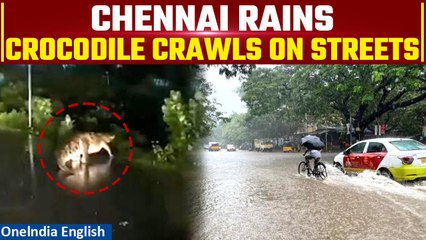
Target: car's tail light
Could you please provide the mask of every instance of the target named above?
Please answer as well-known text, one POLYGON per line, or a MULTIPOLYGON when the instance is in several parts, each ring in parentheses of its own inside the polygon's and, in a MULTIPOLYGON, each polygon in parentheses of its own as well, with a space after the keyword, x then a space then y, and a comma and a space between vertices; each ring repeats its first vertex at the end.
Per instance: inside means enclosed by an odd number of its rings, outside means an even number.
POLYGON ((410 156, 398 156, 398 157, 402 162, 404 164, 412 164, 413 160, 414 162, 414 157, 410 156))

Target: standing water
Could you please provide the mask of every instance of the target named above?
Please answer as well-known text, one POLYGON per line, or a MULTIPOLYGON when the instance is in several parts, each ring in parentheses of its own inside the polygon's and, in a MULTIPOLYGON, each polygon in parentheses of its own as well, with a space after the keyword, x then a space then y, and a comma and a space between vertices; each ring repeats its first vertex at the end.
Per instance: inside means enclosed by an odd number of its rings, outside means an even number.
POLYGON ((298 163, 303 159, 301 153, 269 153, 238 151, 234 153, 223 151, 219 152, 204 152, 200 162, 203 177, 193 183, 201 195, 201 199, 194 202, 193 211, 194 220, 193 239, 200 239, 426 239, 426 198, 425 185, 403 185, 370 172, 366 172, 356 176, 347 176, 332 167, 331 163, 335 154, 322 154, 328 171, 328 178, 323 181, 297 174, 298 163))
MULTIPOLYGON (((51 182, 41 169, 38 156, 34 156, 35 170, 31 163, 27 135, 16 132, 0 132, 0 223, 6 224, 19 223, 45 223, 94 224, 103 223, 113 225, 113 239, 185 239, 190 231, 186 211, 184 207, 184 192, 185 184, 182 179, 181 171, 176 170, 163 170, 152 167, 137 168, 132 166, 129 171, 116 186, 106 191, 89 196, 72 194, 64 191, 51 182)), ((57 173, 56 161, 53 153, 53 149, 48 142, 43 142, 43 158, 47 168, 53 173, 57 173)), ((121 159, 113 159, 111 166, 113 175, 121 172, 122 168, 118 163, 121 159)), ((56 179, 59 175, 52 174, 56 179)))

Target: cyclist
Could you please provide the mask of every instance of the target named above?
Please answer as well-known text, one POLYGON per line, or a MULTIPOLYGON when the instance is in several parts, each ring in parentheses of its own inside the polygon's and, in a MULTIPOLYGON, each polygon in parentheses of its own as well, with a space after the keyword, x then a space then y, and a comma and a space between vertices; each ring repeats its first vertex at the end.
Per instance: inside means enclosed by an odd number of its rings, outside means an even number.
POLYGON ((308 165, 310 165, 309 160, 314 159, 314 172, 318 171, 317 170, 317 166, 319 161, 320 161, 321 157, 321 150, 313 149, 306 149, 306 150, 303 155, 304 157, 305 155, 305 161, 306 161, 308 165))

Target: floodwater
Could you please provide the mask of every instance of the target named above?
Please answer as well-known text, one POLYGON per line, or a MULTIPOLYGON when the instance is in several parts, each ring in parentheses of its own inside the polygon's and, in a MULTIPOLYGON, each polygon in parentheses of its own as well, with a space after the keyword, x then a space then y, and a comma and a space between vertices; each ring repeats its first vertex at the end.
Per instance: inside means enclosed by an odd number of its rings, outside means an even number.
MULTIPOLYGON (((0 132, 0 223, 4 224, 21 223, 39 223, 102 224, 112 224, 113 230, 113 239, 187 239, 190 232, 186 210, 184 206, 184 183, 181 173, 176 170, 160 170, 156 168, 137 168, 132 166, 118 184, 104 192, 88 196, 72 194, 61 189, 48 179, 41 167, 37 151, 38 138, 34 138, 34 161, 32 165, 29 150, 28 139, 26 135, 10 132, 0 132)), ((51 169, 52 175, 56 180, 60 180, 52 149, 48 142, 43 142, 43 158, 47 169, 51 169)), ((121 159, 113 159, 111 169, 114 179, 122 170, 124 166, 116 163, 121 159)), ((71 184, 79 180, 70 178, 64 185, 71 184)), ((101 168, 94 171, 103 174, 105 169, 101 168)), ((134 159, 142 157, 135 155, 134 159)), ((111 183, 111 179, 105 179, 111 183)))
POLYGON ((300 153, 264 153, 243 151, 231 152, 222 151, 220 152, 204 152, 199 162, 203 177, 195 181, 193 189, 200 195, 193 198, 192 212, 193 226, 192 239, 199 239, 426 239, 426 185, 420 182, 403 185, 370 172, 364 172, 357 176, 347 176, 332 167, 331 163, 335 154, 323 154, 329 176, 324 182, 313 178, 297 175, 297 165, 303 158, 300 153))
MULTIPOLYGON (((130 168, 128 174, 114 187, 92 196, 77 195, 63 191, 50 181, 41 169, 36 153, 32 164, 29 157, 28 138, 22 134, 2 132, 0 136, 0 223, 105 223, 113 225, 113 239, 299 239, 426 239, 426 183, 400 184, 370 172, 365 172, 357 176, 346 176, 331 166, 332 154, 323 154, 329 177, 324 181, 297 175, 297 165, 303 158, 300 153, 263 153, 242 151, 232 152, 202 152, 199 158, 190 159, 198 170, 182 171, 153 168, 130 168)), ((43 158, 47 167, 55 173, 55 161, 48 143, 43 143, 43 158)), ((112 159, 112 175, 121 172, 123 166, 117 163, 121 159, 112 159)))

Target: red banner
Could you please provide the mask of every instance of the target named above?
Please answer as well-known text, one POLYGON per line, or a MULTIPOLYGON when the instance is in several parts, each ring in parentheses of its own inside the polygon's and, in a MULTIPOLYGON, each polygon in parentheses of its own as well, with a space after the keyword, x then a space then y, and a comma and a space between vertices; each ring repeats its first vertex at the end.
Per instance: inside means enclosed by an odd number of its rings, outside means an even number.
POLYGON ((424 1, 407 1, 402 4, 391 4, 387 1, 340 1, 336 0, 318 1, 242 1, 230 3, 222 0, 212 3, 196 1, 173 1, 160 3, 153 1, 86 1, 80 0, 64 2, 52 1, 38 1, 2 0, 1 5, 1 20, 0 59, 2 63, 140 63, 144 64, 231 63, 305 64, 342 63, 406 63, 413 64, 424 63, 424 1))

